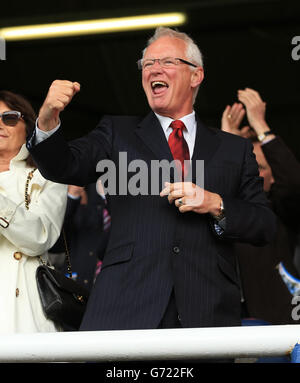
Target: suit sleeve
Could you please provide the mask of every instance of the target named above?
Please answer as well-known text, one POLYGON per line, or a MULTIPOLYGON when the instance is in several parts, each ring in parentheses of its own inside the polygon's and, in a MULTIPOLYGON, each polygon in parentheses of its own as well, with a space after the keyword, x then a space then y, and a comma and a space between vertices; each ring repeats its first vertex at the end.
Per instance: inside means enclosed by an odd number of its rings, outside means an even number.
POLYGON ((63 136, 62 129, 58 129, 55 133, 45 140, 35 146, 34 141, 34 136, 29 138, 27 142, 27 146, 42 175, 47 179, 60 183, 80 186, 84 186, 90 183, 95 182, 100 175, 96 170, 98 161, 109 158, 111 153, 112 137, 112 128, 111 119, 104 117, 93 131, 84 137, 71 141, 67 143, 63 136))
POLYGON ((238 192, 236 196, 222 196, 226 215, 226 227, 220 238, 249 243, 260 246, 264 245, 272 241, 276 232, 276 218, 269 206, 269 203, 263 190, 263 180, 259 175, 257 163, 253 151, 253 146, 249 140, 245 140, 245 152, 243 164, 240 177, 240 183, 238 192))

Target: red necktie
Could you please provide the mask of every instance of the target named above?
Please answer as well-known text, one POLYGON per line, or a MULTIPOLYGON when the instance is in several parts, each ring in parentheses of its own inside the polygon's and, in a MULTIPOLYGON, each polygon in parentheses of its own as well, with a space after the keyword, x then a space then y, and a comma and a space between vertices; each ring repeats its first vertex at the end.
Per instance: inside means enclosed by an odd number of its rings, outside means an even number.
MULTIPOLYGON (((184 123, 180 120, 175 120, 169 125, 173 130, 169 137, 168 142, 171 151, 173 156, 174 160, 179 160, 181 163, 181 167, 180 171, 182 171, 182 180, 184 180, 184 176, 186 176, 188 171, 188 167, 184 165, 184 160, 188 160, 190 159, 188 146, 185 140, 183 135, 183 131, 185 127, 184 123)), ((178 169, 179 171, 179 166, 178 169)))

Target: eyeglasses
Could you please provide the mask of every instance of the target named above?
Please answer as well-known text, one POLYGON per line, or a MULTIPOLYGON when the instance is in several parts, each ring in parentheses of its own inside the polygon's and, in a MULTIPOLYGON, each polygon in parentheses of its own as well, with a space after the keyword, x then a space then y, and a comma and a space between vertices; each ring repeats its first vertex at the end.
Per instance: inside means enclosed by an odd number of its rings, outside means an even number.
POLYGON ((20 111, 8 111, 1 114, 0 112, 0 118, 1 118, 3 123, 8 126, 16 126, 19 121, 23 116, 20 111))
POLYGON ((180 63, 182 63, 195 67, 197 67, 197 65, 180 58, 166 57, 164 58, 158 59, 141 59, 137 61, 138 69, 141 70, 149 70, 152 68, 156 61, 160 64, 161 67, 166 68, 172 68, 176 66, 180 63))

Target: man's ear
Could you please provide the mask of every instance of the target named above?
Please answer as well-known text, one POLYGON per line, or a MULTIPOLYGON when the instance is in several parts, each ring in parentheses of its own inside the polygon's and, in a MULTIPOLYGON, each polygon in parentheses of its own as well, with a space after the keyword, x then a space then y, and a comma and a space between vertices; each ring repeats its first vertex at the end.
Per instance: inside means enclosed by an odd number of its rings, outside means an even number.
POLYGON ((202 82, 204 78, 204 71, 203 67, 200 66, 196 68, 196 69, 192 71, 191 80, 191 84, 192 88, 195 88, 199 86, 202 82))

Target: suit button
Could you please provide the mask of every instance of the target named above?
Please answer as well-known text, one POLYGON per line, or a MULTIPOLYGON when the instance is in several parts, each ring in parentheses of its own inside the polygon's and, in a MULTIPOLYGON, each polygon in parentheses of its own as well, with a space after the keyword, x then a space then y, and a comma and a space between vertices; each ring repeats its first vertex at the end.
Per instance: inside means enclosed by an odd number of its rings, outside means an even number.
POLYGON ((14 254, 14 258, 19 261, 22 257, 22 253, 20 252, 15 252, 14 254))
POLYGON ((17 287, 16 292, 16 297, 20 296, 19 295, 19 289, 17 287))
POLYGON ((174 246, 173 248, 173 252, 176 254, 179 254, 180 252, 180 248, 178 246, 174 246))
POLYGON ((89 256, 93 256, 94 254, 93 250, 92 252, 91 250, 89 253, 89 256))

